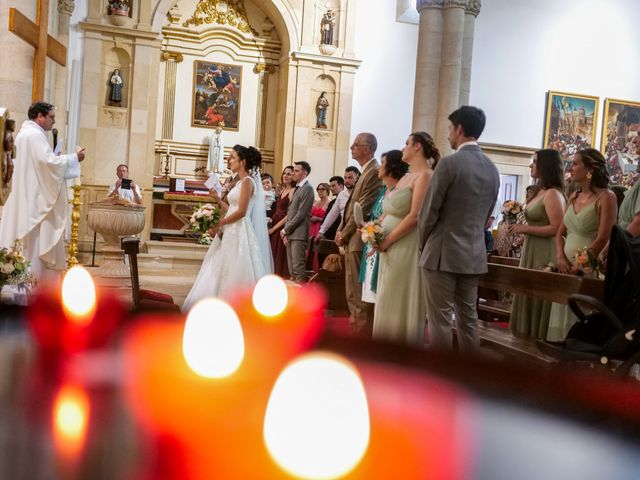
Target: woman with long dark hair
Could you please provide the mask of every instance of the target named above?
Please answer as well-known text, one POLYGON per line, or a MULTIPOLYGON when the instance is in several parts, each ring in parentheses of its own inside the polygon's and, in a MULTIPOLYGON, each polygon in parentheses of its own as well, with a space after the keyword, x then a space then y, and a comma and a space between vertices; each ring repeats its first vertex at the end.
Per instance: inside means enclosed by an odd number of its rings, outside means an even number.
MULTIPOLYGON (((558 267, 561 273, 575 274, 579 271, 575 260, 578 251, 586 248, 591 256, 597 258, 609 240, 611 230, 617 219, 617 204, 615 194, 608 189, 609 179, 605 159, 599 151, 591 147, 577 152, 573 157, 569 171, 573 182, 577 185, 577 190, 569 200, 562 224, 556 235, 556 253, 558 267)), ((578 320, 567 306, 553 303, 551 311, 547 339, 551 341, 563 341, 571 326, 578 320)))
POLYGON ((184 303, 183 310, 188 310, 201 299, 208 297, 229 298, 238 288, 249 288, 255 285, 262 276, 273 272, 273 262, 266 227, 267 223, 264 202, 264 195, 260 178, 261 153, 253 147, 235 145, 229 157, 229 168, 238 176, 239 180, 226 197, 229 202, 225 216, 209 231, 214 238, 205 257, 195 282, 184 303))
MULTIPOLYGON (((508 228, 510 234, 524 234, 524 242, 521 253, 520 267, 539 270, 556 261, 556 252, 555 237, 561 225, 566 202, 563 192, 563 161, 559 152, 552 149, 541 149, 534 154, 530 165, 531 177, 535 180, 534 195, 527 203, 524 212, 526 224, 512 224, 508 228)), ((551 302, 535 299, 522 295, 516 295, 512 307, 510 323, 511 332, 517 337, 546 338, 551 308, 551 302)))
POLYGON ((284 278, 289 278, 289 273, 287 260, 286 247, 281 237, 280 232, 287 220, 287 213, 290 201, 294 192, 295 184, 293 180, 293 166, 286 166, 282 171, 280 184, 278 185, 277 194, 274 211, 271 217, 272 223, 269 232, 272 253, 274 260, 274 273, 284 278))

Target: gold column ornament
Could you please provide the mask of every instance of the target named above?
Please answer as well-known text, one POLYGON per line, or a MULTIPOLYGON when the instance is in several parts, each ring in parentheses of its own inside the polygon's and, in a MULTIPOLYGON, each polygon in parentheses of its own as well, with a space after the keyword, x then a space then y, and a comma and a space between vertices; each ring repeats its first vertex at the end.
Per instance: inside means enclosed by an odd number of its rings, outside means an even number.
POLYGON ((72 186, 73 192, 73 199, 70 203, 73 205, 71 219, 72 219, 69 249, 69 258, 67 262, 67 270, 75 266, 79 263, 77 259, 78 247, 78 237, 80 214, 80 208, 81 204, 80 197, 80 192, 81 186, 79 185, 72 186))

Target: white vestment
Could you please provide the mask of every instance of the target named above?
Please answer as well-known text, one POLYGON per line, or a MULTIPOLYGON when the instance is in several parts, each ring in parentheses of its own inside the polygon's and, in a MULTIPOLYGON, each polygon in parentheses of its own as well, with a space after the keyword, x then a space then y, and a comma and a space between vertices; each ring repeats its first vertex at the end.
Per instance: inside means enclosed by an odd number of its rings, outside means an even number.
POLYGON ((25 258, 32 262, 32 271, 39 280, 46 276, 46 269, 57 271, 65 270, 65 258, 63 234, 66 226, 68 209, 66 180, 80 176, 80 164, 76 154, 56 156, 49 145, 44 131, 37 123, 26 119, 16 137, 15 144, 17 154, 14 164, 12 191, 3 209, 0 224, 0 247, 10 247, 17 238, 23 245, 25 258))
POLYGON ((224 157, 224 147, 222 138, 222 134, 214 130, 210 136, 209 141, 208 164, 208 170, 212 173, 224 172, 226 168, 224 157))

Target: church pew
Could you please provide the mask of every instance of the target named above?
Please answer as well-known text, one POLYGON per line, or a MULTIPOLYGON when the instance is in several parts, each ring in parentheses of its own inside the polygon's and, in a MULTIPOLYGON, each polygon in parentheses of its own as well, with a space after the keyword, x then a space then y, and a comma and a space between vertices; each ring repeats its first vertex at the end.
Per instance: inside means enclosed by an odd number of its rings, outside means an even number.
MULTIPOLYGON (((494 257, 488 264, 488 272, 479 278, 479 303, 478 307, 479 313, 484 310, 509 319, 511 305, 504 302, 500 305, 486 301, 480 297, 480 291, 497 291, 526 295, 535 298, 563 304, 567 304, 569 296, 575 293, 590 295, 602 301, 604 289, 604 281, 586 277, 519 268, 499 259, 499 263, 493 263, 494 257)), ((496 327, 489 322, 480 321, 479 328, 481 342, 495 350, 511 357, 517 357, 540 363, 551 363, 556 360, 538 351, 535 340, 522 339, 513 337, 508 329, 496 327)))

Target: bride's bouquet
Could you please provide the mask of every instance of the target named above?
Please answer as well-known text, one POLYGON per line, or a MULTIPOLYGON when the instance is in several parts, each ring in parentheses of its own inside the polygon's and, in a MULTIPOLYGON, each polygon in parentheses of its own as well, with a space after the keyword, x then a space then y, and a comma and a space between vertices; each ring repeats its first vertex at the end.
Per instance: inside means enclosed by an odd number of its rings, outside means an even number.
POLYGON ((509 200, 504 203, 502 207, 502 213, 508 224, 513 224, 518 223, 518 217, 523 211, 523 205, 519 202, 515 200, 509 200))
POLYGON ((36 281, 30 270, 31 262, 25 259, 22 254, 22 247, 20 242, 16 240, 12 248, 0 248, 0 289, 5 285, 10 285, 15 286, 19 289, 25 289, 36 285, 36 281))
POLYGON ((360 228, 361 230, 361 237, 362 241, 372 247, 379 243, 383 238, 383 228, 379 220, 373 220, 363 224, 360 228))
POLYGON ((585 247, 577 249, 575 254, 573 263, 577 270, 579 275, 586 275, 590 274, 594 272, 598 272, 600 268, 600 263, 598 258, 593 251, 589 249, 585 245, 585 247))
POLYGON ((218 224, 221 219, 221 212, 219 207, 211 204, 204 204, 206 205, 199 206, 195 208, 190 219, 190 224, 192 231, 201 232, 201 235, 198 241, 199 244, 210 245, 213 239, 209 233, 209 229, 218 224))

